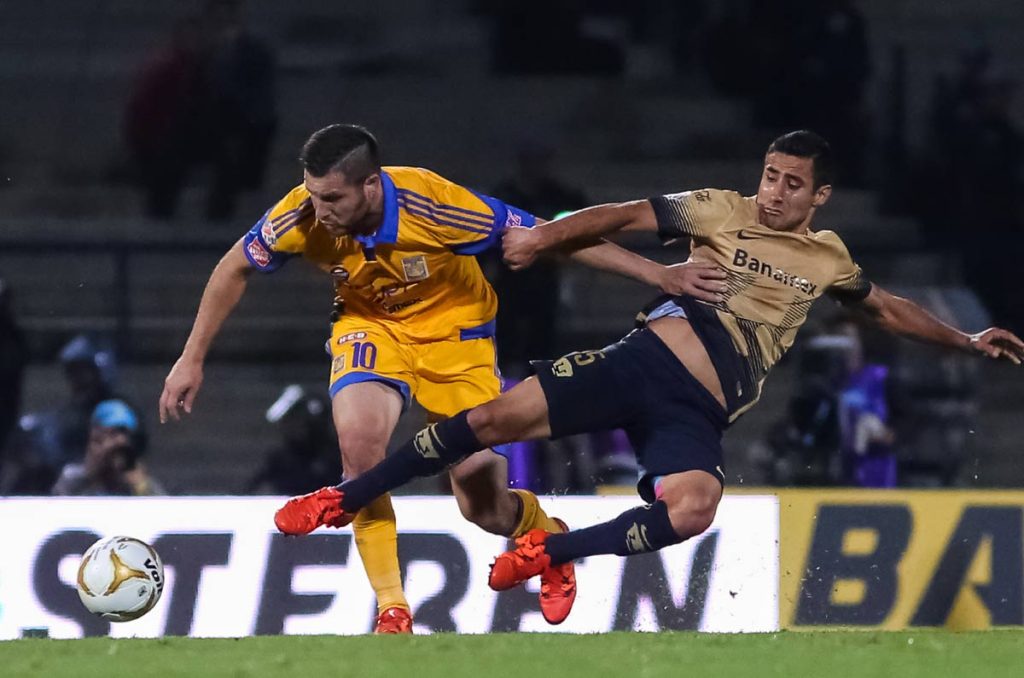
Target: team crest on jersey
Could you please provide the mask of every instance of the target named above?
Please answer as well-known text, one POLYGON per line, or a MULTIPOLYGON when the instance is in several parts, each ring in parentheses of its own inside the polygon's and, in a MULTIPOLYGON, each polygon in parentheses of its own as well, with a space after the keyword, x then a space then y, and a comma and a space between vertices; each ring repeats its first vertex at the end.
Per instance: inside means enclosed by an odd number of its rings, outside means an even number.
POLYGON ((711 196, 710 191, 704 189, 702 190, 697 190, 692 192, 693 198, 699 202, 711 202, 711 196))
POLYGON ((522 220, 521 216, 517 213, 511 210, 509 210, 507 214, 505 225, 506 228, 511 227, 520 227, 522 224, 522 220))
POLYGON ((270 254, 257 239, 253 239, 247 244, 246 248, 248 253, 252 259, 258 266, 263 267, 267 266, 270 262, 270 254))
POLYGON ((338 337, 337 342, 340 345, 355 340, 366 339, 367 333, 363 331, 358 331, 356 332, 352 332, 338 337))
POLYGON ((261 235, 264 242, 269 247, 273 247, 277 241, 277 237, 274 231, 273 224, 269 221, 264 221, 264 222, 261 228, 261 235))
POLYGON ((429 276, 428 266, 424 255, 419 255, 415 256, 402 258, 402 263, 405 280, 409 282, 424 280, 429 276))

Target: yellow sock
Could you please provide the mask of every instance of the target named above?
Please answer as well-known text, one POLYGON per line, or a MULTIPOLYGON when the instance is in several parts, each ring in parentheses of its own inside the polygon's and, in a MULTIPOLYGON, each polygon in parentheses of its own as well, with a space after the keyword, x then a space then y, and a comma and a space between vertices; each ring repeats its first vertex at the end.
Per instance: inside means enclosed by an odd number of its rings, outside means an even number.
POLYGON ((563 531, 560 525, 546 514, 544 510, 540 507, 538 499, 535 494, 527 490, 517 489, 511 489, 510 492, 516 494, 522 502, 522 515, 511 537, 516 538, 521 536, 530 530, 537 528, 556 533, 563 531))
POLYGON ((389 495, 385 494, 379 497, 359 511, 353 523, 355 542, 370 583, 377 596, 378 612, 397 606, 409 609, 402 587, 397 551, 397 532, 395 515, 389 495))

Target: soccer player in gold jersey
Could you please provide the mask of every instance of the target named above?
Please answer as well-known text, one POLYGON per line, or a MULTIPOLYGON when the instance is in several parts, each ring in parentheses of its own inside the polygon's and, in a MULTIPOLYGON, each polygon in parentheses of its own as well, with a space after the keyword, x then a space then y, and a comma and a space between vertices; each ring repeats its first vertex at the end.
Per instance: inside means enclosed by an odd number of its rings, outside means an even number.
MULTIPOLYGON (((272 273, 292 257, 301 256, 333 278, 339 308, 329 339, 332 410, 346 478, 352 479, 381 460, 401 412, 415 397, 435 421, 489 401, 501 392, 494 343, 497 298, 472 255, 499 245, 506 227, 533 227, 536 217, 494 198, 474 192, 422 168, 381 166, 377 141, 366 129, 352 125, 332 125, 314 133, 302 148, 303 182, 280 200, 222 258, 207 283, 192 330, 181 355, 166 378, 159 405, 162 423, 190 412, 203 380, 203 362, 217 333, 245 291, 247 277, 254 271, 272 273)), ((451 469, 452 487, 464 516, 489 532, 518 537, 536 528, 557 532, 564 527, 544 513, 532 492, 507 487, 507 463, 501 455, 484 449, 451 469)), ((411 632, 412 620, 400 578, 395 517, 388 494, 367 503, 355 518, 355 541, 378 602, 377 632, 411 632)), ((666 267, 597 239, 571 256, 584 263, 637 278, 665 291, 710 294, 719 283, 711 266, 666 267)))
POLYGON ((705 302, 687 294, 662 296, 643 311, 640 328, 605 349, 572 353, 560 359, 535 363, 536 375, 496 399, 422 430, 385 462, 356 479, 288 502, 278 513, 296 517, 290 526, 297 533, 322 525, 343 526, 368 500, 415 477, 437 472, 479 448, 510 442, 622 427, 628 432, 644 472, 637 489, 646 503, 603 524, 563 533, 535 528, 516 540, 516 548, 497 557, 488 582, 496 591, 510 588, 538 575, 551 584, 546 605, 564 619, 575 598, 572 561, 595 554, 630 555, 657 550, 703 533, 713 521, 726 478, 721 442, 724 429, 758 400, 767 373, 790 346, 814 301, 826 294, 863 312, 889 332, 1020 365, 1024 355, 1024 341, 999 327, 970 335, 945 324, 914 303, 891 294, 866 279, 835 232, 810 228, 816 215, 832 194, 829 144, 813 132, 797 131, 778 138, 768 147, 757 196, 745 197, 730 191, 705 189, 589 208, 532 229, 509 229, 504 236, 504 257, 514 269, 530 265, 540 253, 619 231, 650 231, 667 240, 690 236, 691 259, 713 265, 725 273, 720 292, 705 302))

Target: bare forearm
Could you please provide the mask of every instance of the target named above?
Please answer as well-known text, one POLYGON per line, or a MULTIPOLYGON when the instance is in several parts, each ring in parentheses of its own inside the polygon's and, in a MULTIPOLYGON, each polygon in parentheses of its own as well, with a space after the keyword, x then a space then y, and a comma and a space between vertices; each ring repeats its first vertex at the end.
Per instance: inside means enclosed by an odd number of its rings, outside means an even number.
POLYGON ((642 228, 646 216, 654 217, 647 201, 633 202, 601 205, 584 209, 557 220, 537 226, 534 230, 539 236, 542 250, 549 250, 574 241, 591 241, 616 231, 638 229, 642 228))
POLYGON ((969 350, 971 340, 969 335, 947 324, 917 304, 898 296, 887 294, 883 308, 875 316, 876 321, 889 331, 917 340, 963 350, 969 350))
POLYGON ((182 353, 182 358, 193 362, 202 362, 225 320, 233 310, 243 295, 247 285, 247 279, 251 270, 241 250, 241 244, 236 244, 221 260, 214 269, 204 290, 195 321, 182 353))
POLYGON ((657 285, 657 275, 664 267, 660 264, 605 240, 588 241, 577 249, 563 252, 572 260, 592 268, 620 275, 651 285, 657 285))

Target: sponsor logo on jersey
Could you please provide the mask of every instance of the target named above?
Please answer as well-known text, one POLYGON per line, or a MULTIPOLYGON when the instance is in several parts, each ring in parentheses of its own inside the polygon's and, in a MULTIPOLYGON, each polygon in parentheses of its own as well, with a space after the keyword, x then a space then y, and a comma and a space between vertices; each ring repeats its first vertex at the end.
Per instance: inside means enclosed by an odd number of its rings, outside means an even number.
POLYGON ((336 373, 344 370, 346 365, 346 354, 340 354, 333 359, 332 364, 332 373, 336 373))
POLYGON ((340 345, 350 341, 365 339, 367 335, 367 333, 363 331, 357 331, 342 335, 338 337, 337 342, 340 345))
POLYGON ((277 237, 274 231, 273 224, 269 221, 264 221, 260 232, 264 242, 269 247, 273 247, 277 241, 277 237))
POLYGON ((429 272, 425 256, 423 254, 410 257, 406 257, 402 259, 404 277, 407 282, 412 282, 424 280, 429 276, 429 272))
POLYGON ((253 239, 246 246, 247 251, 251 258, 258 266, 263 267, 267 266, 270 262, 271 258, 270 254, 257 239, 253 239))
POLYGON ((750 240, 761 239, 767 236, 763 234, 755 234, 747 232, 742 229, 737 233, 737 237, 742 240, 750 240))
POLYGON ((798 290, 812 297, 818 286, 807 279, 787 272, 780 268, 750 255, 746 250, 736 249, 732 265, 758 273, 771 279, 798 290))

